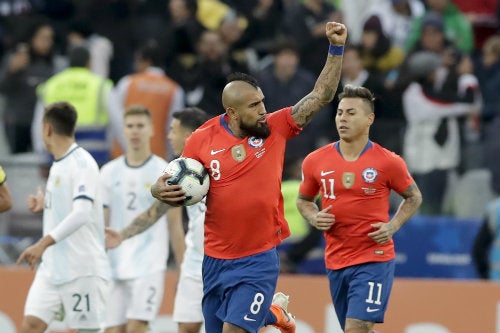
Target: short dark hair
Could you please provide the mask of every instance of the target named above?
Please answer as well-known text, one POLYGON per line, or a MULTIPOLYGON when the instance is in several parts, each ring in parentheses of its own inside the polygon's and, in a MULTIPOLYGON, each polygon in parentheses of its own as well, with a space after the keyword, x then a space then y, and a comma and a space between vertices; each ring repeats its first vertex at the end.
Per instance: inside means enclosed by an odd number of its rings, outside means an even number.
POLYGON ((189 129, 193 131, 203 124, 210 118, 208 114, 203 110, 197 107, 188 107, 173 113, 172 116, 174 119, 178 119, 181 125, 182 126, 189 129))
POLYGON ((156 39, 151 38, 146 41, 138 48, 136 53, 139 58, 145 61, 151 62, 154 65, 158 65, 160 60, 160 48, 159 44, 156 39))
POLYGON ((80 19, 75 19, 70 22, 69 27, 69 32, 71 32, 79 34, 84 38, 88 38, 93 32, 92 25, 90 21, 88 19, 84 18, 78 18, 80 19))
POLYGON ((371 91, 365 87, 346 84, 343 89, 342 93, 340 93, 338 97, 340 102, 343 98, 359 98, 365 101, 369 106, 371 110, 371 112, 374 112, 374 104, 375 98, 371 91))
POLYGON ((284 51, 290 51, 298 55, 300 54, 298 45, 297 44, 294 40, 285 38, 277 38, 273 46, 271 46, 271 51, 273 55, 276 55, 284 51))
POLYGON ((239 72, 236 72, 229 74, 227 78, 227 83, 229 83, 235 81, 243 81, 251 85, 257 89, 259 86, 258 82, 256 78, 248 74, 239 72))
POLYGON ((90 59, 90 53, 88 49, 86 47, 82 46, 74 46, 70 48, 69 53, 69 66, 72 67, 87 67, 89 63, 90 59))
POLYGON ((70 137, 74 135, 77 119, 77 112, 74 106, 67 102, 55 102, 46 106, 44 111, 43 122, 51 124, 56 134, 70 137))
POLYGON ((198 1, 196 0, 185 0, 185 5, 190 14, 194 16, 197 14, 198 8, 198 1))

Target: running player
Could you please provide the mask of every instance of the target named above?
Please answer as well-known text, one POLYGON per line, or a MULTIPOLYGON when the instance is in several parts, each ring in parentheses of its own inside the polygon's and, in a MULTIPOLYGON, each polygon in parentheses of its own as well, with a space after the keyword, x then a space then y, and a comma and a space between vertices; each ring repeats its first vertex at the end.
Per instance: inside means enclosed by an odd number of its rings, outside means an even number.
POLYGON ((336 313, 342 328, 347 333, 368 333, 372 331, 374 324, 383 322, 394 276, 395 254, 392 236, 418 209, 422 201, 421 194, 402 158, 369 140, 369 130, 374 120, 373 94, 366 88, 347 85, 339 96, 340 101, 335 119, 336 125, 340 140, 329 144, 309 154, 305 159, 302 166, 303 178, 300 188, 297 206, 302 215, 314 226, 323 231, 326 239, 325 259, 330 286, 331 295, 336 313), (393 217, 389 218, 389 198, 391 189, 400 194, 404 199, 393 217), (321 194, 321 211, 315 203, 317 193, 321 194))

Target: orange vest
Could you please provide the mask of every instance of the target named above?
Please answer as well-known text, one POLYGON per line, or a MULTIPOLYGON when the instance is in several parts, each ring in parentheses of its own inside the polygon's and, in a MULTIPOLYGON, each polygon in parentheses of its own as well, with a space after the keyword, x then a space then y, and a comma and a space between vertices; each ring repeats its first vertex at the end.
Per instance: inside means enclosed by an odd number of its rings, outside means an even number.
MULTIPOLYGON (((164 75, 160 75, 148 72, 142 72, 130 76, 130 81, 124 106, 125 109, 132 105, 141 105, 149 109, 151 113, 154 132, 151 142, 151 151, 155 154, 168 160, 167 143, 167 122, 171 112, 179 111, 170 109, 175 93, 180 87, 176 82, 164 75)), ((122 154, 121 147, 115 142, 112 156, 115 158, 122 154)))

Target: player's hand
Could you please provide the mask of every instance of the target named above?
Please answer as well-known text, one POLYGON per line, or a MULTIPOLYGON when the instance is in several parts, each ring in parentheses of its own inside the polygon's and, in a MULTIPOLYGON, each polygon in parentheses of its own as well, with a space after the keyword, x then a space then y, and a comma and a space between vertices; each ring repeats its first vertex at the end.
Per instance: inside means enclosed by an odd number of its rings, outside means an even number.
POLYGON ((396 232, 396 230, 391 222, 383 223, 385 222, 380 222, 370 225, 374 228, 378 230, 368 233, 368 236, 373 239, 376 243, 381 244, 388 242, 392 239, 392 235, 396 232))
POLYGON ((326 25, 326 35, 329 40, 330 44, 335 45, 345 45, 347 40, 347 29, 345 25, 341 23, 335 22, 327 22, 326 25))
POLYGON ((38 213, 42 211, 43 211, 44 205, 44 195, 41 186, 39 186, 35 195, 29 195, 27 199, 27 203, 28 209, 34 213, 38 213))
POLYGON ((329 212, 333 206, 329 206, 324 209, 318 212, 315 217, 313 221, 311 221, 311 224, 315 227, 320 230, 325 231, 331 228, 331 227, 335 222, 335 216, 334 214, 330 214, 329 212))
POLYGON ((19 257, 16 262, 17 265, 20 265, 23 261, 27 262, 31 269, 35 269, 45 249, 39 242, 38 242, 33 245, 30 246, 23 251, 19 257))
POLYGON ((152 185, 151 189, 151 193, 154 198, 172 206, 180 206, 185 199, 186 199, 185 192, 180 185, 168 185, 167 180, 172 177, 172 175, 165 173, 157 179, 157 181, 152 185))
POLYGON ((105 245, 106 249, 110 249, 118 247, 122 242, 123 241, 122 237, 120 233, 110 228, 105 228, 105 245))

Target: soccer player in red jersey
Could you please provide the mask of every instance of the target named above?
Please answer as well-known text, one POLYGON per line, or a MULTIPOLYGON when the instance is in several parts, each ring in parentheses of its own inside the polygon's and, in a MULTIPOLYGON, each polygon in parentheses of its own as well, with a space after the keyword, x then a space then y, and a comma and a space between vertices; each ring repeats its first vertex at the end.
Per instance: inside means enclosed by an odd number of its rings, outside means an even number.
MULTIPOLYGON (((196 159, 203 163, 210 175, 210 187, 206 201, 207 209, 205 217, 205 254, 203 264, 204 297, 202 302, 206 331, 212 333, 236 333, 247 332, 256 333, 260 327, 269 324, 276 326, 284 333, 295 332, 295 323, 286 308, 289 299, 280 292, 272 300, 279 272, 279 257, 275 246, 290 234, 284 216, 280 185, 286 141, 298 134, 303 126, 307 125, 316 113, 332 100, 339 82, 343 51, 347 35, 345 25, 334 22, 327 22, 325 31, 330 44, 325 65, 312 91, 295 105, 267 114, 264 104, 264 94, 253 77, 239 73, 230 77, 222 93, 222 102, 225 113, 210 120, 193 133, 187 141, 182 155, 196 159)), ((168 176, 161 176, 152 188, 152 194, 158 199, 169 204, 178 204, 186 198, 180 186, 164 184, 168 176)))
POLYGON ((326 239, 325 259, 333 303, 341 326, 345 333, 371 333, 375 323, 383 322, 394 276, 395 254, 392 236, 418 209, 422 201, 421 193, 408 171, 404 160, 396 154, 369 140, 369 129, 374 120, 374 97, 367 88, 347 85, 339 96, 340 100, 335 119, 336 126, 340 140, 317 149, 306 157, 302 165, 303 177, 297 201, 297 206, 302 215, 314 226, 323 231, 326 239), (401 195, 403 200, 394 216, 389 217, 389 198, 391 189, 401 195), (321 196, 321 209, 314 203, 318 192, 321 196))

